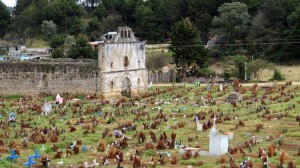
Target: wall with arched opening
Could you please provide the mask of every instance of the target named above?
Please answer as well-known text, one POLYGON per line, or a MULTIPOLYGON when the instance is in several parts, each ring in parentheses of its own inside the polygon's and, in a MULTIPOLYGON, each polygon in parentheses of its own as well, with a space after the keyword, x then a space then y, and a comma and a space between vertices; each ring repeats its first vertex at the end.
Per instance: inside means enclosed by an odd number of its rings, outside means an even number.
POLYGON ((44 74, 41 76, 40 83, 39 87, 45 88, 49 87, 49 79, 47 75, 45 74, 44 74))
POLYGON ((99 86, 96 82, 100 79, 97 73, 98 67, 96 62, 92 60, 91 61, 87 60, 83 61, 79 60, 62 60, 56 59, 54 60, 43 60, 13 61, 15 62, 7 61, 0 61, 0 94, 5 95, 15 94, 20 95, 36 95, 42 92, 54 94, 57 93, 85 93, 92 94, 96 93, 99 86))

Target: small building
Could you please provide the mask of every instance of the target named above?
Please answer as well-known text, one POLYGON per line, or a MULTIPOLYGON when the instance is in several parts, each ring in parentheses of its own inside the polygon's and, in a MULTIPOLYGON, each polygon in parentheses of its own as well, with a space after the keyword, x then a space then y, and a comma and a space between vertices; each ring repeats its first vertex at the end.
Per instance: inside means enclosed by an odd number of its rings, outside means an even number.
POLYGON ((22 51, 26 50, 26 46, 25 45, 11 44, 3 44, 5 45, 0 45, 0 48, 8 52, 6 53, 9 55, 17 55, 21 54, 22 51))

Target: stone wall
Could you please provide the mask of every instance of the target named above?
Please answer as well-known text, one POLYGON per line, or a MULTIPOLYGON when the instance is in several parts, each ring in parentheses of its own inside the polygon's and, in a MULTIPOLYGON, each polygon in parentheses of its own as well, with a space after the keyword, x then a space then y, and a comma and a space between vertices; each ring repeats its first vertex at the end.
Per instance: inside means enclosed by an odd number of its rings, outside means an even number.
POLYGON ((55 94, 64 92, 73 93, 85 93, 94 94, 98 88, 99 82, 97 85, 96 81, 99 80, 96 73, 98 69, 96 60, 83 60, 61 59, 56 60, 39 60, 17 61, 0 61, 0 95, 16 94, 21 95, 35 95, 43 92, 55 94))

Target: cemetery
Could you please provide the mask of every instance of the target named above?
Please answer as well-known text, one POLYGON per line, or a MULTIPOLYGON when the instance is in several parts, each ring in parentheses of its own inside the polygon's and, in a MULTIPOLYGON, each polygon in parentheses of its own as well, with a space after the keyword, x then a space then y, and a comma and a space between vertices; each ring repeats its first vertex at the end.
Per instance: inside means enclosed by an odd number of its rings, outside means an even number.
POLYGON ((290 82, 283 84, 274 83, 271 88, 256 84, 242 85, 237 80, 231 83, 211 83, 192 86, 188 85, 176 86, 152 86, 143 92, 131 97, 114 97, 106 98, 95 95, 72 94, 65 92, 58 95, 41 93, 37 96, 0 96, 0 167, 47 167, 51 168, 66 167, 78 168, 99 167, 149 168, 156 167, 186 167, 233 168, 246 167, 257 168, 268 167, 272 168, 283 167, 293 168, 300 165, 300 87, 290 82))

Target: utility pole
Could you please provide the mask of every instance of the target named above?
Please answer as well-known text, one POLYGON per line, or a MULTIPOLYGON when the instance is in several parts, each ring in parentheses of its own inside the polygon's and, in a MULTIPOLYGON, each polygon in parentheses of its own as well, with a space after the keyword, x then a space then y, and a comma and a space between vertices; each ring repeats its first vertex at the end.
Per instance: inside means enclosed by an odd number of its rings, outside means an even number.
POLYGON ((173 69, 173 88, 175 85, 175 74, 176 70, 175 72, 176 67, 175 63, 175 59, 173 59, 174 68, 173 69))
POLYGON ((245 82, 247 79, 247 66, 246 68, 247 64, 245 61, 245 82))

